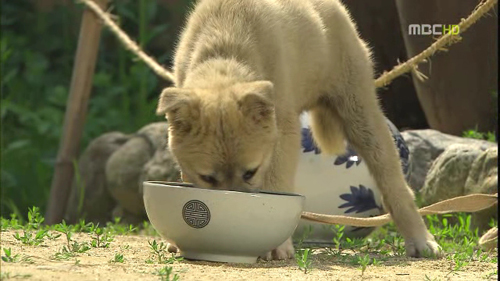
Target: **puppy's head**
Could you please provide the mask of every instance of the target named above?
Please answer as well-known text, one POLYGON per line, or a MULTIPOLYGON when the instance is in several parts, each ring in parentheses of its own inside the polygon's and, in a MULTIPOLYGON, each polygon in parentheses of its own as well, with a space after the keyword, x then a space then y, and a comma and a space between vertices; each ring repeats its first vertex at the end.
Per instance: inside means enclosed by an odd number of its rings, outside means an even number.
POLYGON ((261 188, 270 163, 272 154, 277 138, 277 131, 273 99, 273 83, 266 81, 251 82, 236 84, 229 87, 206 89, 166 88, 161 94, 156 114, 165 114, 169 122, 169 147, 181 169, 184 176, 197 187, 216 189, 247 191, 253 191, 261 188))

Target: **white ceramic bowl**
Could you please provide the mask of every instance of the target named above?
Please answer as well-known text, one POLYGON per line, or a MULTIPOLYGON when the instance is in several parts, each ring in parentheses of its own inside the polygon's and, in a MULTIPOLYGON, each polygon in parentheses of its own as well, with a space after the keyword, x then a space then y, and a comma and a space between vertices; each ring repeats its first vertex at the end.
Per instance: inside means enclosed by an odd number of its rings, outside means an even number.
POLYGON ((264 254, 280 245, 294 233, 304 207, 305 197, 297 194, 264 192, 251 193, 193 188, 190 184, 150 181, 144 183, 143 197, 147 214, 152 225, 164 239, 177 246, 180 251, 180 255, 187 259, 203 260, 223 262, 254 263, 260 255, 264 254))
MULTIPOLYGON (((295 181, 295 192, 304 195, 306 199, 304 211, 333 215, 343 215, 357 217, 368 217, 383 214, 380 192, 365 163, 355 150, 349 147, 348 151, 345 155, 329 156, 323 155, 315 145, 311 136, 309 115, 304 112, 301 116, 302 130, 302 144, 295 181)), ((312 233, 308 234, 304 242, 308 244, 333 244, 332 240, 335 236, 330 225, 301 220, 294 234, 295 240, 302 239, 305 230, 311 227, 312 233)), ((387 119, 388 126, 399 152, 403 171, 408 179, 410 172, 409 151, 397 128, 387 119)), ((373 229, 346 226, 344 230, 344 237, 363 237, 368 235, 373 229)))

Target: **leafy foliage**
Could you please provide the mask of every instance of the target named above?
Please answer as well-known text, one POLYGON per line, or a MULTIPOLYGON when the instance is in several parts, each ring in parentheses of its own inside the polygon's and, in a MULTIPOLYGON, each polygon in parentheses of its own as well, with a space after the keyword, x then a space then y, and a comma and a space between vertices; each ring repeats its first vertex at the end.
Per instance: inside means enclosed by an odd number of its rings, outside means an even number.
MULTIPOLYGON (((1 17, 1 94, 0 116, 2 124, 1 214, 16 213, 18 220, 26 219, 24 212, 19 212, 35 204, 45 211, 64 118, 80 27, 82 4, 58 5, 46 12, 31 1, 19 0, 2 2, 1 17)), ((108 131, 119 131, 130 133, 149 123, 164 119, 155 115, 157 96, 163 87, 168 86, 167 82, 160 80, 143 64, 126 51, 107 29, 103 29, 85 126, 80 148, 86 147, 90 140, 108 131)), ((139 0, 113 1, 110 5, 113 13, 119 17, 118 21, 121 27, 163 65, 170 66, 171 51, 177 35, 179 22, 175 19, 182 18, 191 0, 169 1, 168 5, 160 5, 160 1, 139 0)))

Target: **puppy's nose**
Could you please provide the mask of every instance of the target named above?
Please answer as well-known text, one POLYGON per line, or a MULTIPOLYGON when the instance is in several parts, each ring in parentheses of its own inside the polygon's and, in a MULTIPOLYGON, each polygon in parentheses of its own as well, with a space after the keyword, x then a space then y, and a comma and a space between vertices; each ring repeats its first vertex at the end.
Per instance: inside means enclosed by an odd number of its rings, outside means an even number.
POLYGON ((237 191, 242 192, 246 192, 249 190, 245 187, 240 185, 230 184, 226 187, 228 187, 227 190, 237 191))
POLYGON ((223 188, 225 189, 234 191, 245 192, 249 192, 250 190, 249 188, 245 186, 240 183, 234 182, 236 181, 229 181, 231 182, 226 182, 228 183, 224 185, 228 188, 223 188))

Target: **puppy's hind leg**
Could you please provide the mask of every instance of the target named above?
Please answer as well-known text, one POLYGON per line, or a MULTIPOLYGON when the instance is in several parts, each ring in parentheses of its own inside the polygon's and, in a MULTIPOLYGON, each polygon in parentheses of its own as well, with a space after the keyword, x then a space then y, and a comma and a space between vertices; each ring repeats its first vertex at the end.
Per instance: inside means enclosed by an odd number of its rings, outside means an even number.
MULTIPOLYGON (((385 206, 395 222, 397 227, 404 238, 407 255, 415 257, 422 256, 425 252, 439 256, 441 253, 439 245, 435 242, 434 238, 428 231, 421 216, 418 214, 412 191, 407 185, 403 174, 398 153, 376 96, 370 59, 365 51, 356 44, 352 44, 343 54, 341 79, 337 79, 331 88, 329 93, 324 95, 317 104, 317 112, 331 112, 321 114, 325 117, 330 115, 341 120, 343 131, 348 141, 364 160, 382 195, 385 206)), ((324 139, 318 142, 326 147, 337 142, 324 139)), ((321 126, 316 127, 323 130, 315 133, 320 137, 330 133, 321 126)))
POLYGON ((310 118, 311 116, 311 129, 314 140, 325 154, 332 155, 341 155, 346 152, 344 130, 341 118, 335 108, 320 106, 316 106, 309 110, 310 118))

